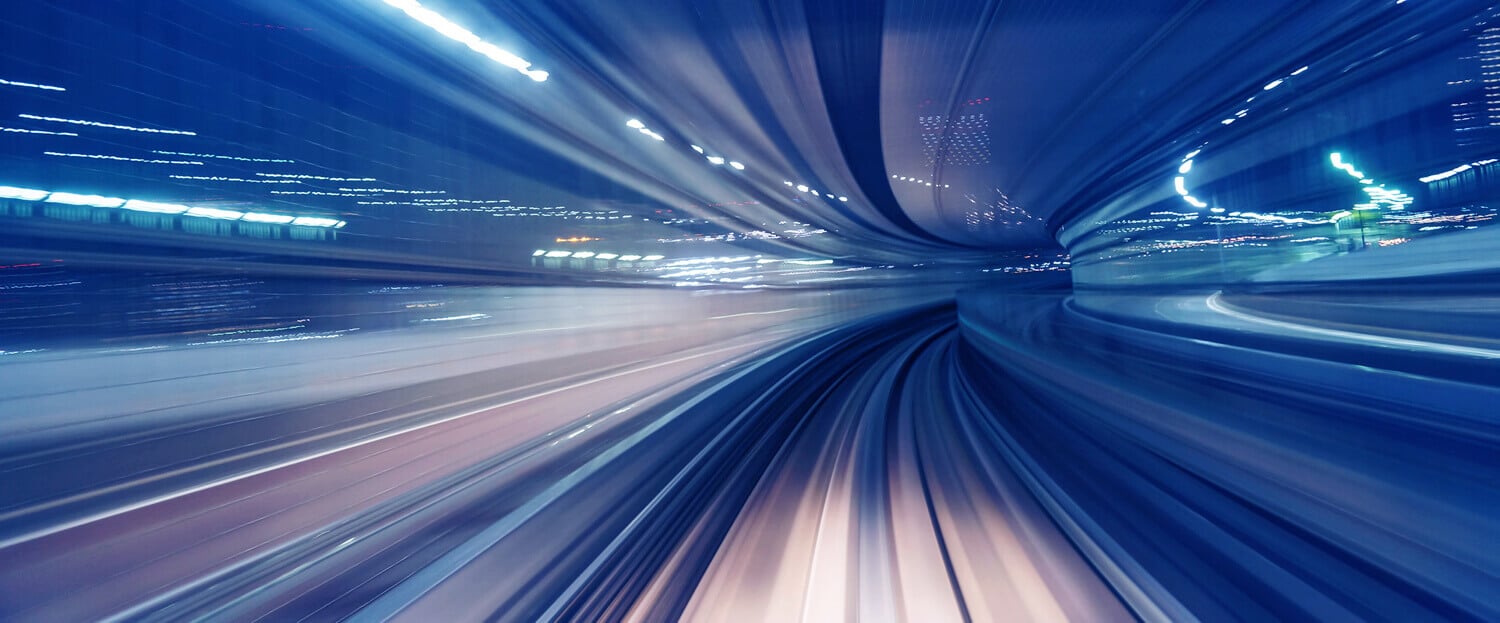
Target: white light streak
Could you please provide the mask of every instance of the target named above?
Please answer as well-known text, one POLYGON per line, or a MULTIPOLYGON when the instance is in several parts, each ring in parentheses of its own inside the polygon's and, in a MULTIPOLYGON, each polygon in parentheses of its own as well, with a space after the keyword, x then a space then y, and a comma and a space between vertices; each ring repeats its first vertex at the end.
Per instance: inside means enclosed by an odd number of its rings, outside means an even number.
POLYGON ((295 163, 295 160, 283 159, 244 157, 199 153, 193 153, 157 150, 152 150, 152 153, 163 155, 183 156, 187 157, 198 158, 219 159, 246 162, 277 163, 295 163))
POLYGON ((268 193, 275 195, 317 196, 348 197, 372 197, 376 195, 365 193, 351 193, 318 191, 293 191, 273 190, 268 193))
POLYGON ((62 152, 44 151, 43 154, 58 157, 67 157, 132 162, 152 164, 183 165, 203 165, 203 162, 195 161, 185 161, 154 159, 147 159, 97 154, 66 153, 62 152))
POLYGON ((1222 292, 1216 292, 1205 299, 1208 308, 1218 313, 1245 321, 1268 325, 1279 329, 1314 334, 1337 340, 1362 344, 1374 344, 1387 347, 1485 359, 1500 359, 1500 350, 1446 344, 1324 328, 1265 318, 1241 312, 1231 308, 1221 301, 1222 292))
POLYGON ((1341 153, 1337 152, 1330 153, 1330 162, 1334 167, 1344 171, 1354 178, 1359 179, 1365 178, 1364 174, 1360 172, 1351 164, 1343 161, 1341 153))
POLYGON ((45 135, 66 136, 75 137, 79 135, 72 132, 60 132, 4 127, 0 127, 0 131, 14 133, 45 135))
POLYGON ((228 182, 245 183, 280 184, 300 184, 295 180, 259 179, 251 179, 217 176, 198 176, 182 175, 172 174, 169 178, 176 179, 202 181, 228 182))
POLYGON ((442 15, 423 6, 416 0, 384 0, 387 4, 403 11, 410 17, 449 38, 464 44, 472 50, 502 65, 515 70, 537 82, 544 82, 550 75, 544 71, 531 69, 531 63, 513 53, 509 52, 481 39, 478 35, 453 22, 442 15))
POLYGON ((65 88, 56 86, 32 83, 0 79, 0 85, 7 86, 30 88, 42 90, 55 91, 66 91, 65 88))
POLYGON ((179 130, 148 128, 122 125, 91 121, 34 115, 22 113, 17 116, 24 119, 53 122, 121 130, 146 133, 166 134, 192 136, 197 136, 196 132, 179 130))
POLYGON ((1496 159, 1486 159, 1466 164, 1460 165, 1449 170, 1419 178, 1419 181, 1423 183, 1429 183, 1448 178, 1478 166, 1482 166, 1495 163, 1496 159))
POLYGON ((342 187, 337 190, 341 192, 364 193, 408 194, 417 195, 446 194, 447 191, 439 190, 407 190, 383 188, 346 188, 342 187))
POLYGON ((372 182, 379 181, 374 178, 357 178, 335 177, 301 174, 290 174, 270 173, 256 172, 256 176, 265 177, 304 180, 312 180, 346 182, 372 182))

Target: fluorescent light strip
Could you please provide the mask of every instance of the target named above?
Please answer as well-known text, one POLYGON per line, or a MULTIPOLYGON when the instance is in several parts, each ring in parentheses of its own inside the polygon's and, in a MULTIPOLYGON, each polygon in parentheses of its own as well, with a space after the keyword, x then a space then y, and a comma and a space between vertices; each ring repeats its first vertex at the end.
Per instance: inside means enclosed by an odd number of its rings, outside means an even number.
POLYGON ((293 222, 296 217, 285 215, 252 212, 246 213, 242 219, 242 221, 275 224, 289 224, 293 222))
POLYGON ((294 218, 291 224, 296 225, 316 227, 336 227, 341 222, 336 219, 317 217, 304 216, 294 218))
POLYGON ((217 219, 222 220, 238 220, 244 216, 244 212, 223 209, 204 207, 192 207, 186 213, 187 215, 217 219))
POLYGON ((17 116, 24 119, 98 127, 146 133, 169 134, 191 136, 196 136, 197 132, 178 130, 173 130, 137 127, 91 121, 41 116, 22 113, 17 116))
POLYGON ((186 205, 162 203, 132 199, 125 202, 123 209, 135 211, 166 214, 181 214, 187 212, 190 208, 186 205))
POLYGON ((284 215, 280 214, 239 211, 207 207, 196 207, 179 204, 64 192, 53 192, 45 190, 0 185, 0 198, 106 208, 120 208, 132 211, 173 215, 179 215, 272 224, 287 224, 325 228, 341 228, 347 225, 346 221, 325 217, 284 215))
POLYGON ((90 195, 61 192, 51 192, 44 201, 51 203, 86 206, 105 208, 113 208, 118 207, 125 203, 125 199, 95 195, 90 195))
POLYGON ((0 186, 0 198, 15 199, 26 201, 39 201, 45 198, 50 192, 45 190, 6 186, 0 186))

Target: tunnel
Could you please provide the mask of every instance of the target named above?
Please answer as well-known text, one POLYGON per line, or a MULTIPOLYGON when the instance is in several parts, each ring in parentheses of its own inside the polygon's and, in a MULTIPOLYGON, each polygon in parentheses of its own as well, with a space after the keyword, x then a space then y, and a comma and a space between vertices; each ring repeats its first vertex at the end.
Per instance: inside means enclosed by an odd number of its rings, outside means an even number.
POLYGON ((1500 5, 1491 0, 749 0, 34 0, 0 10, 0 621, 751 621, 1500 621, 1500 125, 1500 5))

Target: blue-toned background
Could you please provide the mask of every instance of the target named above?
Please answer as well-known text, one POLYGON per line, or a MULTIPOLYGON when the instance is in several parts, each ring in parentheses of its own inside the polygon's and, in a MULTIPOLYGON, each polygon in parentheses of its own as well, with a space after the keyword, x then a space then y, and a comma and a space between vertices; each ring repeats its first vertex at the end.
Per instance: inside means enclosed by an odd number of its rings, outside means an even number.
POLYGON ((49 0, 0 6, 0 621, 20 620, 1346 621, 1500 621, 1500 207, 1500 6, 1489 0, 1163 1, 774 0, 766 2, 413 0, 49 0))

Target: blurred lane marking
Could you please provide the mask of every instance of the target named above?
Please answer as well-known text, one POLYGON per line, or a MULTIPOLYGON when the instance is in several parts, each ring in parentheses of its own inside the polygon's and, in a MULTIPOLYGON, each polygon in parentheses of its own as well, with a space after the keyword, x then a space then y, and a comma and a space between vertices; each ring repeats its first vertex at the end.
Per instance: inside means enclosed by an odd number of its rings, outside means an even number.
POLYGON ((1216 292, 1205 299, 1206 305, 1215 312, 1244 321, 1262 324, 1279 328, 1321 335, 1333 338, 1383 346, 1452 355, 1484 358, 1489 359, 1500 359, 1500 351, 1488 349, 1414 340, 1324 328, 1264 318, 1234 310, 1220 301, 1222 292, 1216 292))
MULTIPOLYGON (((747 344, 733 345, 584 380, 538 393, 493 404, 406 428, 398 429, 296 458, 111 509, 0 541, 0 550, 182 497, 395 437, 482 413, 604 381, 738 349, 751 348, 776 338, 770 338, 747 344)), ((195 465, 143 479, 127 482, 7 513, 0 518, 6 520, 186 473, 205 467, 221 464, 283 449, 292 445, 314 441, 315 436, 261 449, 255 452, 227 457, 208 463, 195 465)), ((544 382, 504 391, 500 394, 526 390, 544 382)), ((583 375, 595 373, 608 368, 601 368, 583 375)), ((348 432, 332 431, 329 435, 348 432)))
MULTIPOLYGON (((628 436, 616 442, 541 491, 482 531, 452 548, 445 554, 407 577, 345 619, 353 623, 374 623, 400 618, 418 618, 405 611, 433 591, 435 587, 464 568, 587 479, 610 465, 615 459, 648 439, 655 433, 725 388, 748 376, 768 363, 769 358, 760 358, 749 366, 715 383, 628 436)), ((685 470, 699 463, 700 459, 715 449, 731 428, 726 426, 688 462, 630 523, 622 534, 629 534, 648 512, 663 500, 686 475, 685 470)), ((620 544, 617 536, 601 555, 596 557, 584 572, 579 573, 569 592, 599 567, 620 544)), ((555 620, 559 602, 555 602, 538 620, 555 620)))
POLYGON ((732 318, 746 316, 779 314, 792 311, 796 311, 801 308, 787 308, 783 309, 763 312, 748 312, 725 315, 709 317, 710 320, 732 318))

